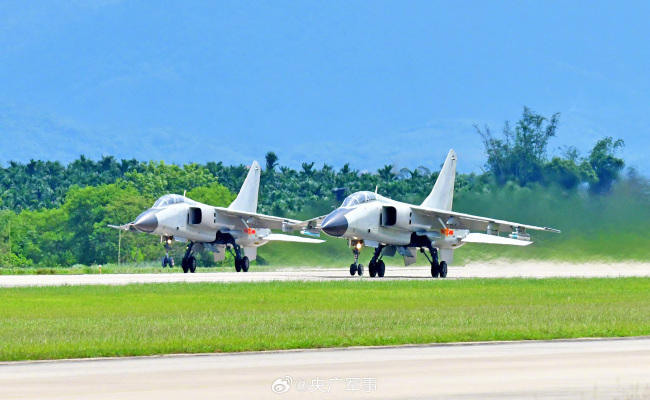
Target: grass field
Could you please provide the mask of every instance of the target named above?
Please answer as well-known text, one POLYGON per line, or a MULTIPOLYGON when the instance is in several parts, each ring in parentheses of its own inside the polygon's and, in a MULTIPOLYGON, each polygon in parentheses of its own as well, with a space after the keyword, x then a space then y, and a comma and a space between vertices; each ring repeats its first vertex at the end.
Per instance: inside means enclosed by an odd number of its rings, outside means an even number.
MULTIPOLYGON (((160 261, 146 261, 140 262, 122 264, 110 263, 101 266, 101 274, 157 274, 184 273, 178 261, 175 267, 171 268, 162 268, 160 261)), ((90 274, 100 274, 100 270, 99 265, 86 266, 84 265, 76 265, 69 267, 0 267, 0 275, 67 275, 90 274)), ((234 262, 227 262, 216 266, 204 267, 197 267, 196 273, 235 272, 234 262)), ((286 268, 292 268, 292 265, 261 265, 251 261, 251 271, 271 271, 286 268)), ((345 268, 350 265, 348 264, 341 268, 345 268)), ((294 267, 298 268, 299 264, 294 267)))
MULTIPOLYGON (((0 275, 65 275, 88 274, 100 274, 99 265, 88 266, 76 265, 71 267, 35 267, 13 268, 0 268, 0 275)), ((158 274, 183 273, 182 268, 178 265, 173 268, 164 268, 156 260, 151 262, 143 262, 118 265, 114 263, 103 265, 101 269, 101 274, 158 274)), ((195 273, 234 272, 235 270, 234 265, 224 265, 220 266, 207 268, 198 267, 195 273)), ((264 266, 260 266, 254 265, 251 270, 258 271, 269 271, 280 267, 264 266)))
POLYGON ((299 282, 283 282, 244 284, 157 284, 118 286, 90 286, 0 289, 0 360, 55 359, 65 358, 259 350, 468 341, 650 335, 650 278, 619 278, 615 279, 490 279, 413 281, 299 282))

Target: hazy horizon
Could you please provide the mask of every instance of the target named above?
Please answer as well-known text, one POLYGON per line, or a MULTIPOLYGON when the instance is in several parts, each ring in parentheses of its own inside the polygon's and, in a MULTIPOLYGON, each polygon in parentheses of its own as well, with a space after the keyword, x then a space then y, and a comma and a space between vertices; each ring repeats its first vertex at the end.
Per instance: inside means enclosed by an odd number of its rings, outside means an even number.
POLYGON ((645 155, 650 135, 650 77, 648 21, 650 4, 634 2, 615 3, 527 1, 483 2, 479 1, 441 2, 214 2, 192 1, 169 5, 151 1, 52 1, 6 2, 0 5, 0 161, 58 160, 67 163, 83 155, 96 160, 103 155, 180 164, 213 161, 249 165, 255 159, 262 162, 267 151, 275 151, 281 164, 299 169, 302 162, 326 163, 339 168, 348 161, 354 169, 373 171, 389 163, 412 169, 421 165, 436 171, 451 147, 458 152, 460 172, 479 172, 486 160, 474 123, 499 133, 505 120, 518 121, 524 105, 545 116, 562 113, 557 137, 550 142, 551 154, 560 146, 575 145, 585 156, 598 139, 609 136, 626 141, 621 157, 644 174, 650 174, 650 162, 645 155))

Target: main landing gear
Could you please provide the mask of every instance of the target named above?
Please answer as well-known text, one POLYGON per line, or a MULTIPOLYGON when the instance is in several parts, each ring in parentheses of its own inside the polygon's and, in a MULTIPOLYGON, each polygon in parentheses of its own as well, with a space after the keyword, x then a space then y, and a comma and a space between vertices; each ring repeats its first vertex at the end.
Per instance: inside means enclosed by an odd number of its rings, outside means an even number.
POLYGON ((227 247, 228 251, 232 254, 235 259, 235 268, 236 272, 248 272, 250 264, 249 258, 246 256, 242 256, 241 247, 235 243, 234 244, 234 240, 230 243, 230 247, 227 247))
POLYGON ((248 272, 250 264, 249 258, 243 255, 241 247, 236 242, 233 236, 229 234, 225 234, 221 232, 217 232, 215 240, 213 243, 218 244, 222 244, 226 246, 226 248, 235 259, 235 268, 236 272, 248 272))
POLYGON ((353 276, 357 274, 360 276, 362 276, 364 272, 364 268, 362 264, 356 264, 358 263, 359 253, 360 255, 361 242, 357 243, 353 249, 353 253, 355 257, 354 263, 350 265, 350 275, 353 276))
POLYGON ((420 250, 431 264, 431 273, 432 277, 437 278, 437 277, 446 278, 448 270, 447 264, 445 261, 439 262, 438 259, 438 251, 429 244, 428 248, 431 255, 431 258, 426 254, 425 249, 421 246, 420 250))
POLYGON ((193 249, 194 243, 190 241, 187 246, 186 252, 183 258, 182 263, 182 268, 184 273, 189 273, 187 272, 195 273, 197 262, 196 264, 196 259, 193 254, 192 247, 193 249))
POLYGON ((385 271, 385 265, 384 261, 380 258, 382 250, 385 246, 381 244, 376 248, 368 267, 369 269, 369 275, 372 277, 378 276, 379 277, 384 277, 385 271))

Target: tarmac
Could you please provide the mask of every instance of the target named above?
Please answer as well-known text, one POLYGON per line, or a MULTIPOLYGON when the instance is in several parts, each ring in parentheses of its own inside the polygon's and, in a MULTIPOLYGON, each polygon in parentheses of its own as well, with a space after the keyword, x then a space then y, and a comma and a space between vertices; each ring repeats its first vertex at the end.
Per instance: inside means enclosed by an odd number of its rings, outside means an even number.
POLYGON ((433 399, 650 399, 650 337, 623 339, 508 342, 288 351, 230 354, 190 355, 108 359, 5 363, 0 365, 0 398, 5 399, 241 399, 314 399, 318 398, 433 399))
MULTIPOLYGON (((0 287, 82 285, 121 285, 137 283, 208 282, 219 283, 286 281, 325 281, 359 279, 371 281, 417 279, 432 279, 429 267, 387 267, 385 278, 370 278, 366 270, 365 276, 350 276, 348 268, 287 268, 264 272, 256 271, 254 266, 248 272, 223 272, 205 273, 109 274, 49 275, 0 275, 0 287)), ((541 278, 564 277, 613 277, 650 276, 650 264, 638 263, 604 264, 587 263, 583 264, 531 262, 508 263, 500 262, 491 264, 485 263, 476 263, 458 267, 449 267, 448 279, 483 278, 541 278)))

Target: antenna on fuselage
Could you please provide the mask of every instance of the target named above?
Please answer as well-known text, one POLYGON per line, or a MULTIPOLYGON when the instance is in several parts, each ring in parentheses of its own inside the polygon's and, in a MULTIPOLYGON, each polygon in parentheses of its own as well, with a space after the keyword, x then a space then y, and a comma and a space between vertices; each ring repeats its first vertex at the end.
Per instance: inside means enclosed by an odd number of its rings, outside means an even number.
POLYGON ((188 191, 184 190, 183 198, 184 197, 186 197, 186 192, 188 191))
POLYGON ((376 185, 375 194, 377 194, 379 185, 376 185))

